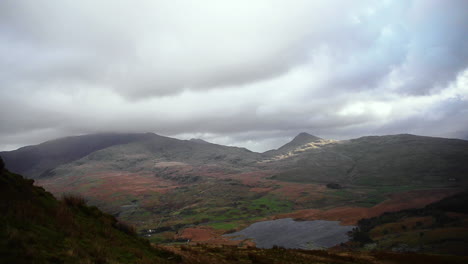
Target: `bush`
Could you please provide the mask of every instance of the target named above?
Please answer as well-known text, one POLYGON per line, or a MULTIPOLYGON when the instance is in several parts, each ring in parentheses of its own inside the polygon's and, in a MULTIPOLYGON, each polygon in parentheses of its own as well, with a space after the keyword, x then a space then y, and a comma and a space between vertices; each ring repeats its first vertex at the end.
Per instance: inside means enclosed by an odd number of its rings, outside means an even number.
POLYGON ((129 235, 136 236, 137 234, 135 227, 133 225, 123 222, 120 221, 116 222, 114 226, 119 230, 129 235))
POLYGON ((362 244, 370 243, 373 242, 369 235, 369 233, 360 229, 361 228, 354 228, 351 233, 352 242, 353 241, 358 242, 362 244))
POLYGON ((82 196, 74 194, 64 194, 62 197, 62 201, 67 205, 73 207, 82 207, 86 205, 86 201, 85 200, 82 196))
POLYGON ((326 185, 327 188, 334 189, 342 189, 342 186, 340 184, 336 183, 330 183, 326 185))

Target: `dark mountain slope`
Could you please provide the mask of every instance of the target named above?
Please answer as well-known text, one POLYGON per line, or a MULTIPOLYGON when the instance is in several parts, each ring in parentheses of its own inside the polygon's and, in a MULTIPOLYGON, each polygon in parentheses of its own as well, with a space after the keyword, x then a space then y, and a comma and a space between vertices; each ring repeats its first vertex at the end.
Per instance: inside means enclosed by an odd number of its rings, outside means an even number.
POLYGON ((405 134, 401 135, 381 136, 371 136, 324 145, 323 147, 310 149, 298 155, 277 162, 284 169, 274 177, 277 179, 290 181, 317 182, 330 182, 351 183, 365 185, 377 185, 426 184, 433 185, 453 183, 460 184, 467 184, 468 166, 468 141, 453 139, 426 137, 405 134))
POLYGON ((158 137, 144 143, 144 145, 139 142, 135 142, 134 144, 128 144, 128 148, 138 148, 150 153, 155 157, 156 157, 170 161, 178 161, 196 164, 203 164, 213 162, 218 162, 228 164, 248 165, 260 159, 261 155, 244 148, 224 146, 203 141, 182 140, 166 137, 158 137))
POLYGON ((55 168, 65 164, 76 165, 91 162, 110 162, 116 164, 110 165, 113 169, 140 170, 142 166, 154 167, 154 160, 163 161, 175 161, 186 162, 198 165, 209 163, 217 163, 227 165, 249 165, 260 159, 261 155, 242 148, 224 146, 198 140, 181 140, 147 133, 145 134, 98 134, 64 138, 43 143, 38 145, 25 147, 17 150, 0 153, 13 172, 24 174, 29 178, 37 178, 55 175, 55 168), (83 161, 79 160, 86 157, 83 161))
POLYGON ((24 175, 29 178, 37 178, 48 171, 58 166, 81 158, 95 151, 116 145, 129 143, 136 141, 142 141, 158 136, 150 133, 140 134, 123 134, 109 133, 107 134, 95 134, 62 138, 45 142, 41 144, 21 148, 17 150, 11 151, 0 152, 0 154, 8 165, 11 171, 24 175))
POLYGON ((96 208, 86 206, 82 198, 69 196, 62 201, 57 200, 42 188, 33 185, 33 180, 29 180, 0 168, 0 231, 0 263, 177 263, 178 256, 160 249, 154 249, 147 241, 137 237, 131 227, 118 222, 113 216, 103 213, 96 208))
POLYGON ((59 177, 71 175, 82 175, 90 173, 109 171, 114 171, 137 172, 141 173, 146 172, 153 173, 158 172, 174 165, 181 166, 213 166, 225 170, 232 170, 247 171, 255 167, 256 162, 261 160, 261 154, 252 152, 244 148, 223 146, 206 142, 202 143, 189 140, 182 140, 160 136, 154 136, 151 139, 113 146, 92 153, 80 159, 58 167, 50 171, 47 176, 52 177, 59 177))

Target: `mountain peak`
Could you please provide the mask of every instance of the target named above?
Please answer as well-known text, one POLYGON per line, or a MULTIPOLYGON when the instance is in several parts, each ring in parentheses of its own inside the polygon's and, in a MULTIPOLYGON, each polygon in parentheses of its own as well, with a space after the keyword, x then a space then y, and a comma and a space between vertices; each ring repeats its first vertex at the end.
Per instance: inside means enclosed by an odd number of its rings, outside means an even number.
POLYGON ((305 132, 302 132, 298 134, 290 143, 294 143, 302 145, 311 142, 320 140, 322 139, 318 137, 305 132))
POLYGON ((199 143, 206 144, 210 144, 210 143, 202 139, 198 138, 192 138, 188 141, 199 143))
POLYGON ((279 148, 278 150, 283 151, 288 151, 300 146, 304 145, 308 143, 318 141, 322 139, 318 137, 307 133, 305 132, 301 132, 290 142, 279 148))

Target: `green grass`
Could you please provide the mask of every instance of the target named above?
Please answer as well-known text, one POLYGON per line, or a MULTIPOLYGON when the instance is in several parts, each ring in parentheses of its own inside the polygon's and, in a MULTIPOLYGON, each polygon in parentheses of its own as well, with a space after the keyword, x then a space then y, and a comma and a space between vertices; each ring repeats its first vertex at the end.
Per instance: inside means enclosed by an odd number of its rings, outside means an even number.
POLYGON ((281 200, 273 196, 269 195, 270 196, 265 196, 252 201, 251 202, 249 208, 257 210, 257 209, 264 210, 270 212, 283 212, 291 210, 292 206, 291 202, 285 200, 281 200))
POLYGON ((210 226, 216 229, 221 229, 225 230, 236 229, 238 225, 239 224, 226 222, 222 222, 220 223, 213 223, 208 226, 210 226))

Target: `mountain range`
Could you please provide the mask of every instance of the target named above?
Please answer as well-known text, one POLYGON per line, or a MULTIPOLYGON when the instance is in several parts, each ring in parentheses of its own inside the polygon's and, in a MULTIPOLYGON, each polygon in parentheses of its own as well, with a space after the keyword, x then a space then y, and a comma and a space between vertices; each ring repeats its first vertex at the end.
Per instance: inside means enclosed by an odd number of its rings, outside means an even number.
POLYGON ((347 224, 356 224, 360 218, 379 216, 383 212, 422 207, 463 190, 468 184, 468 140, 427 137, 406 134, 382 136, 370 136, 341 141, 320 138, 306 133, 300 133, 292 141, 277 149, 259 153, 243 148, 213 144, 200 139, 182 140, 149 133, 131 134, 108 133, 69 137, 50 141, 37 145, 0 153, 10 171, 24 175, 59 198, 64 195, 75 194, 83 196, 90 205, 94 205, 118 218, 136 226, 141 235, 147 236, 152 242, 169 243, 185 239, 198 243, 224 244, 241 243, 228 240, 222 236, 226 232, 238 230, 262 219, 273 219, 287 217, 305 220, 337 220, 347 224))
POLYGON ((11 170, 33 179, 44 178, 57 175, 80 174, 87 170, 81 166, 94 164, 102 169, 132 171, 130 172, 152 171, 165 162, 171 162, 169 165, 213 166, 236 171, 266 170, 274 170, 273 178, 286 181, 313 182, 335 182, 377 185, 418 183, 445 184, 452 180, 465 185, 468 166, 468 140, 425 137, 406 134, 385 136, 372 136, 340 141, 327 140, 305 133, 300 133, 292 141, 277 149, 259 153, 242 148, 213 144, 200 139, 182 140, 157 135, 152 133, 136 134, 114 134, 96 134, 63 138, 46 142, 38 145, 24 147, 13 151, 0 152, 1 155, 11 170))

